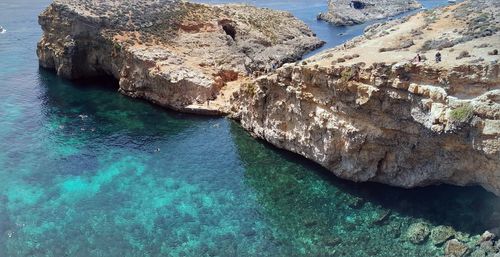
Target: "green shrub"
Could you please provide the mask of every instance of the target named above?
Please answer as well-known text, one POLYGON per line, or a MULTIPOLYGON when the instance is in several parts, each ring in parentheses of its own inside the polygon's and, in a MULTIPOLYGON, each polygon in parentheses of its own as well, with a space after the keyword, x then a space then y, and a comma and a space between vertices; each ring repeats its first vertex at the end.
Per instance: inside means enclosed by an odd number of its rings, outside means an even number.
POLYGON ((450 117, 451 121, 456 122, 464 123, 473 118, 474 112, 473 108, 469 104, 465 104, 467 105, 464 105, 452 110, 450 113, 450 117))
POLYGON ((120 51, 121 49, 121 45, 120 44, 115 42, 114 45, 114 47, 116 51, 120 51))
POLYGON ((347 82, 351 80, 354 76, 354 72, 353 69, 349 68, 346 69, 341 72, 341 81, 343 82, 347 82))

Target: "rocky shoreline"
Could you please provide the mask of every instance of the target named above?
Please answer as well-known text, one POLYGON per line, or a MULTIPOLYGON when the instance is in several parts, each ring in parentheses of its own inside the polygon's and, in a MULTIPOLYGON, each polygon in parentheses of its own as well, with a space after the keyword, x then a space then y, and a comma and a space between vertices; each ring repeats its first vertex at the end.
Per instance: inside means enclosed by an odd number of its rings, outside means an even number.
POLYGON ((479 185, 496 194, 500 195, 500 87, 498 56, 493 53, 499 47, 498 18, 493 14, 499 7, 491 0, 475 1, 423 13, 405 19, 372 26, 367 29, 365 35, 302 62, 287 64, 275 70, 284 63, 299 59, 303 54, 322 45, 309 28, 290 14, 242 5, 211 6, 177 1, 138 1, 132 6, 116 0, 103 3, 57 0, 39 18, 45 34, 37 47, 41 66, 56 70, 59 75, 70 79, 106 75, 119 79, 119 91, 128 96, 144 99, 175 110, 193 113, 230 116, 241 121, 242 126, 254 135, 282 148, 302 155, 324 166, 340 177, 355 181, 373 181, 406 188, 444 183, 459 185, 479 185), (438 64, 431 61, 411 62, 416 52, 433 56, 436 51, 443 51, 444 60, 438 64), (251 76, 263 75, 255 80, 251 76))
POLYGON ((292 151, 319 163, 340 177, 355 181, 372 181, 407 188, 445 183, 464 186, 479 185, 500 196, 500 67, 495 50, 499 47, 500 37, 494 12, 499 7, 491 1, 475 1, 419 14, 407 19, 376 25, 368 28, 364 36, 355 39, 342 46, 312 57, 304 62, 286 65, 273 74, 259 78, 254 82, 246 84, 233 100, 235 116, 248 131, 280 148, 292 151), (412 62, 416 52, 432 56, 440 50, 447 59, 437 63, 431 60, 412 62))
MULTIPOLYGON (((146 100, 178 111, 211 115, 227 115, 239 121, 253 136, 317 162, 341 178, 360 182, 371 181, 408 188, 438 184, 479 185, 500 196, 500 67, 498 53, 500 47, 499 6, 492 0, 467 1, 457 5, 421 13, 404 19, 374 25, 366 29, 365 34, 340 46, 295 63, 307 52, 323 44, 305 24, 287 13, 241 5, 227 5, 213 6, 176 1, 135 1, 131 4, 117 0, 98 3, 93 1, 57 0, 38 18, 44 32, 37 51, 41 66, 55 70, 59 76, 72 79, 100 76, 111 76, 119 80, 119 91, 125 95, 146 100), (439 62, 431 60, 438 51, 443 59, 439 62), (415 60, 415 53, 420 53, 420 60, 415 60)), ((500 250, 500 242, 493 236, 500 232, 497 220, 492 220, 492 230, 481 235, 470 235, 459 232, 448 226, 435 226, 424 221, 412 224, 401 238, 413 244, 431 244, 441 249, 446 256, 498 257, 500 250)), ((385 213, 376 220, 382 223, 389 213, 385 213)))
POLYGON ((227 106, 223 104, 216 105, 217 99, 224 98, 225 88, 229 82, 245 80, 252 73, 269 71, 285 63, 299 59, 306 53, 321 46, 324 42, 318 39, 306 25, 288 13, 261 9, 245 5, 228 5, 212 6, 173 0, 151 1, 136 1, 132 4, 119 0, 99 2, 93 1, 56 0, 38 18, 44 34, 38 46, 37 53, 42 67, 56 70, 57 74, 68 79, 76 79, 99 76, 111 76, 119 80, 119 91, 128 96, 145 99, 165 107, 180 111, 211 114, 227 114, 227 106))
POLYGON ((320 13, 317 18, 336 25, 349 25, 360 24, 370 20, 374 20, 381 19, 396 15, 413 10, 421 8, 422 6, 418 1, 414 0, 406 1, 408 0, 365 0, 361 1, 343 0, 328 0, 328 11, 324 13, 320 13))
POLYGON ((481 235, 472 236, 464 233, 455 231, 451 226, 446 226, 440 225, 434 227, 427 223, 423 222, 410 224, 410 226, 404 235, 408 241, 414 244, 421 244, 428 243, 438 247, 443 247, 445 257, 460 257, 464 256, 479 257, 497 257, 500 253, 500 241, 497 240, 495 234, 488 231, 485 232, 481 235))

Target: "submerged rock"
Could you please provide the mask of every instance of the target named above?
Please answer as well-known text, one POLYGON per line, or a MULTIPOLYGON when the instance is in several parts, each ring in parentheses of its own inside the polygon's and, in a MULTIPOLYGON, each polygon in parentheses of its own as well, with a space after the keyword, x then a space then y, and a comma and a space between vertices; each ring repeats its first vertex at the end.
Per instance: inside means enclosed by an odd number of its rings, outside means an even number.
POLYGON ((456 232, 452 227, 448 226, 440 226, 433 228, 431 231, 430 238, 433 244, 435 245, 439 245, 445 243, 446 241, 454 236, 456 232))
POLYGON ((343 240, 339 237, 333 236, 327 236, 329 237, 325 237, 323 240, 325 246, 334 247, 341 243, 342 241, 343 240))
POLYGON ((415 244, 419 244, 424 242, 430 234, 430 230, 428 224, 421 222, 417 223, 411 224, 407 231, 406 236, 409 241, 415 244))
POLYGON ((477 249, 471 253, 470 256, 473 257, 486 257, 487 253, 483 250, 479 249, 477 249))
POLYGON ((378 216, 372 223, 376 225, 380 225, 384 224, 388 220, 391 213, 391 211, 389 208, 388 210, 384 210, 384 211, 378 214, 378 216))
POLYGON ((466 245, 460 242, 456 239, 452 239, 447 242, 445 246, 445 256, 450 257, 460 257, 465 256, 469 249, 466 245))
POLYGON ((339 25, 351 25, 363 23, 370 20, 380 19, 423 7, 420 3, 415 0, 329 0, 328 5, 328 11, 325 13, 318 14, 318 19, 339 25))
POLYGON ((489 231, 485 231, 481 236, 480 240, 483 242, 486 241, 490 241, 494 239, 496 237, 495 234, 494 234, 489 231))

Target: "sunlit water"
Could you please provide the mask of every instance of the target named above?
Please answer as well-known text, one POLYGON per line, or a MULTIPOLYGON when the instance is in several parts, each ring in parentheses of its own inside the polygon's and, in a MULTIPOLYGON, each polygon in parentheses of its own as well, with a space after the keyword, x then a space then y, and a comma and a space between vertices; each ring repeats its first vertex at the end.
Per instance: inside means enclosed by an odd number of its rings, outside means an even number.
MULTIPOLYGON (((253 139, 235 123, 223 118, 207 118, 174 113, 117 94, 112 82, 94 81, 75 83, 59 79, 51 72, 38 69, 35 48, 41 32, 36 22, 37 14, 48 4, 47 0, 2 0, 0 4, 0 25, 8 30, 0 36, 0 257, 37 256, 80 256, 84 257, 105 256, 416 256, 440 256, 443 249, 426 244, 416 246, 406 241, 404 235, 409 224, 419 221, 451 225, 461 232, 476 234, 500 224, 500 199, 479 188, 464 188, 442 186, 411 190, 402 190, 374 184, 356 184, 339 180, 320 167, 295 155, 277 150, 262 142, 253 139), (377 222, 380 217, 388 213, 388 219, 377 222)), ((326 5, 317 1, 307 1, 307 5, 286 1, 258 1, 258 5, 289 10, 308 22, 320 37, 335 45, 359 33, 363 26, 337 28, 315 21, 315 15, 326 5), (339 31, 347 31, 346 37, 338 38, 339 31)))

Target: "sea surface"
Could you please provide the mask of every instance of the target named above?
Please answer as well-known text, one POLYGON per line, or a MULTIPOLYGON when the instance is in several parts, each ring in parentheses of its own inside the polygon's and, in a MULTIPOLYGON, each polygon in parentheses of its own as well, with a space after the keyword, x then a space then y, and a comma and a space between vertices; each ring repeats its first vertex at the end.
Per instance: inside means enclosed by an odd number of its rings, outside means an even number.
MULTIPOLYGON (((422 221, 433 225, 450 225, 460 232, 476 235, 500 224, 500 199, 478 187, 433 186, 421 189, 405 190, 371 183, 357 184, 337 179, 324 169, 296 155, 281 151, 251 137, 236 123, 224 118, 209 118, 176 113, 118 94, 114 81, 86 81, 75 83, 56 77, 53 72, 39 69, 35 51, 41 33, 36 16, 49 4, 48 0, 0 0, 0 25, 8 31, 0 36, 0 257, 41 256, 51 257, 204 256, 409 256, 441 256, 443 250, 428 243, 413 245, 404 238, 409 224, 422 221)), ((365 25, 350 27, 335 27, 315 20, 316 14, 326 8, 326 3, 316 1, 251 1, 256 5, 290 11, 307 22, 331 47, 361 33, 365 25)), ((427 6, 442 5, 445 1, 423 1, 427 6)))

